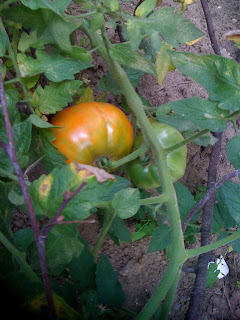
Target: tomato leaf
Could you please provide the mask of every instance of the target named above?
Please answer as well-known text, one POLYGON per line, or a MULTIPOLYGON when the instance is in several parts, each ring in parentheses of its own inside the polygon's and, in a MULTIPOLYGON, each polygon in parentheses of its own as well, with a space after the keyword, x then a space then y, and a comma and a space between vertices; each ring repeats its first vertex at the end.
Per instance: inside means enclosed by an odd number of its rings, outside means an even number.
MULTIPOLYGON (((107 71, 102 77, 98 83, 98 87, 100 92, 111 92, 117 95, 121 95, 123 93, 118 85, 110 72, 111 71, 107 71)), ((129 79, 134 88, 136 88, 140 80, 143 75, 144 74, 140 71, 128 68, 125 68, 125 72, 126 72, 129 79)))
MULTIPOLYGON (((180 214, 181 219, 182 223, 186 217, 187 214, 193 209, 196 204, 196 203, 193 196, 187 187, 186 187, 182 184, 180 182, 176 182, 174 185, 176 192, 180 214)), ((195 214, 193 218, 191 220, 192 222, 196 221, 198 214, 195 214)))
POLYGON ((235 222, 230 214, 230 213, 226 204, 222 193, 218 189, 216 192, 216 199, 215 204, 213 209, 212 228, 212 233, 219 233, 223 228, 228 229, 234 227, 236 223, 235 222))
POLYGON ((234 136, 236 137, 233 137, 228 141, 226 149, 228 158, 231 163, 234 167, 235 169, 239 169, 240 167, 240 137, 238 136, 234 136))
POLYGON ((187 120, 194 122, 197 126, 203 129, 209 129, 210 131, 217 132, 225 131, 227 129, 226 118, 229 114, 229 112, 224 111, 218 108, 218 103, 209 100, 205 100, 198 97, 191 97, 193 98, 184 99, 173 102, 167 104, 176 114, 182 117, 187 120))
POLYGON ((141 28, 137 21, 133 18, 129 18, 126 25, 129 38, 130 42, 130 46, 132 51, 137 50, 142 40, 141 33, 141 28))
POLYGON ((43 9, 49 9, 58 14, 61 15, 71 2, 71 0, 56 0, 53 2, 50 0, 37 0, 39 1, 31 0, 21 0, 21 3, 32 10, 43 9))
POLYGON ((71 81, 66 81, 59 83, 55 83, 51 82, 49 86, 45 86, 44 90, 39 84, 32 96, 31 103, 33 107, 38 109, 42 114, 53 114, 57 112, 57 111, 61 111, 63 107, 67 106, 68 103, 72 101, 73 95, 77 93, 77 91, 82 84, 83 81, 73 80, 71 81))
POLYGON ((135 12, 135 15, 138 17, 145 17, 150 13, 152 12, 156 5, 157 1, 158 0, 146 0, 138 6, 135 12))
POLYGON ((113 60, 124 66, 142 71, 142 72, 151 74, 156 75, 156 72, 154 67, 142 54, 137 51, 132 51, 130 46, 127 44, 115 44, 110 47, 109 52, 113 60))
POLYGON ((46 128, 55 127, 52 124, 42 119, 38 116, 35 114, 31 114, 29 117, 31 121, 31 123, 37 127, 42 128, 46 128))
POLYGON ((223 202, 226 207, 227 205, 227 208, 230 214, 235 221, 238 226, 240 226, 240 200, 239 196, 240 192, 240 186, 237 184, 230 181, 228 181, 218 190, 220 191, 220 195, 224 202, 223 202))
POLYGON ((118 277, 111 264, 104 254, 102 254, 99 259, 98 262, 96 272, 96 278, 97 290, 100 302, 105 305, 111 306, 111 305, 119 307, 124 303, 125 299, 125 294, 119 281, 118 282, 118 277))
POLYGON ((13 234, 13 242, 17 249, 23 252, 26 251, 30 244, 31 244, 35 241, 34 236, 33 229, 31 228, 25 228, 17 231, 13 234))
POLYGON ((9 44, 9 40, 7 35, 5 31, 1 27, 0 32, 0 55, 1 57, 4 56, 8 48, 9 44))
MULTIPOLYGON (((46 257, 48 263, 48 267, 49 271, 52 275, 57 276, 61 273, 72 260, 74 258, 79 257, 84 247, 78 237, 78 229, 76 225, 72 224, 70 225, 55 225, 54 227, 48 235, 45 247, 46 257)), ((37 251, 34 244, 30 252, 30 256, 31 266, 35 269, 40 269, 37 251)))
POLYGON ((209 93, 209 99, 213 101, 218 101, 219 103, 218 107, 222 109, 231 110, 239 110, 240 88, 240 66, 235 60, 215 55, 205 55, 199 56, 191 53, 175 52, 168 52, 174 65, 184 74, 190 77, 195 81, 202 85, 209 93))
POLYGON ((116 213, 120 218, 125 219, 131 217, 136 214, 140 207, 140 193, 138 189, 131 188, 127 188, 116 193, 113 198, 112 203, 112 205, 116 213))
POLYGON ((150 242, 149 247, 147 252, 150 253, 157 251, 161 251, 165 249, 171 242, 171 234, 169 228, 169 226, 165 224, 161 224, 161 225, 157 227, 155 232, 153 234, 150 242))
POLYGON ((169 8, 163 8, 157 10, 146 19, 142 18, 138 20, 141 26, 148 35, 154 30, 160 33, 163 38, 167 43, 177 49, 179 43, 186 43, 201 37, 205 34, 201 31, 193 24, 187 19, 182 18, 182 13, 174 14, 175 7, 171 7, 169 8))
POLYGON ((166 43, 167 42, 162 41, 160 50, 159 51, 156 60, 156 67, 158 83, 159 85, 162 84, 163 80, 164 80, 167 73, 171 64, 171 60, 168 54, 168 50, 171 49, 171 46, 166 43))
POLYGON ((46 77, 50 80, 54 82, 60 82, 64 80, 74 80, 74 74, 75 74, 93 65, 89 63, 84 63, 78 60, 78 61, 68 56, 61 53, 57 49, 54 49, 49 56, 45 51, 41 50, 36 51, 37 60, 30 57, 27 57, 24 53, 18 54, 17 58, 18 58, 19 69, 22 77, 27 77, 42 73, 45 73, 46 77))
POLYGON ((218 280, 218 275, 220 271, 218 270, 217 269, 217 264, 215 263, 210 263, 207 272, 206 287, 209 288, 213 286, 219 279, 218 280))
POLYGON ((94 262, 94 258, 92 254, 89 246, 86 240, 83 238, 79 236, 79 238, 84 247, 81 253, 78 257, 73 258, 73 259, 68 266, 70 270, 71 277, 75 284, 78 290, 82 291, 91 289, 91 290, 95 289, 96 285, 95 283, 96 273, 96 266, 94 262))
POLYGON ((111 238, 115 238, 118 240, 115 242, 114 240, 112 240, 119 245, 119 240, 127 243, 131 243, 131 236, 129 230, 126 226, 123 220, 117 216, 116 216, 111 225, 110 229, 108 233, 111 238))

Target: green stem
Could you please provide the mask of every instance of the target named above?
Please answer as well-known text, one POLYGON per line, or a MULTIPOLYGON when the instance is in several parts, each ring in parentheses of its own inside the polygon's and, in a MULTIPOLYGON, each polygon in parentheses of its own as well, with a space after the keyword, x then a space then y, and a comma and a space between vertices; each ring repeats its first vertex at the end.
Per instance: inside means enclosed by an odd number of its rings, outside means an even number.
POLYGON ((164 193, 162 194, 157 196, 144 199, 141 199, 140 201, 141 205, 158 204, 162 204, 168 200, 169 196, 168 194, 164 193))
POLYGON ((6 238, 4 234, 0 231, 0 240, 5 247, 10 251, 13 256, 18 262, 21 267, 21 270, 27 274, 28 274, 29 278, 36 282, 36 281, 39 282, 40 280, 36 274, 33 271, 30 266, 26 261, 25 258, 25 254, 16 249, 10 241, 6 238))
POLYGON ((102 229, 101 233, 92 251, 92 252, 95 262, 97 261, 97 255, 100 248, 102 244, 104 239, 108 232, 110 228, 112 223, 116 216, 116 213, 108 212, 107 211, 104 217, 104 225, 102 229))
POLYGON ((116 161, 112 161, 111 164, 111 168, 114 169, 123 165, 137 158, 145 153, 148 149, 145 145, 142 145, 141 147, 127 156, 121 159, 116 161))
POLYGON ((171 309, 172 304, 173 304, 177 288, 179 280, 180 275, 180 271, 179 273, 177 273, 173 282, 167 294, 163 304, 162 305, 161 313, 160 314, 158 318, 160 319, 158 320, 167 320, 169 317, 169 313, 171 309))
POLYGON ((170 258, 166 273, 160 283, 155 292, 136 319, 146 320, 150 318, 157 309, 161 301, 167 293, 177 273, 180 272, 184 260, 185 254, 183 236, 181 228, 181 223, 175 190, 171 180, 170 172, 169 171, 166 160, 166 155, 157 138, 144 111, 144 107, 141 101, 130 82, 125 72, 118 63, 114 62, 108 54, 108 39, 106 38, 105 29, 102 29, 103 39, 98 33, 85 30, 89 36, 93 46, 99 46, 99 51, 102 56, 109 67, 111 72, 126 98, 129 106, 136 116, 143 133, 145 142, 152 152, 157 166, 159 175, 162 183, 163 193, 169 195, 166 205, 168 211, 171 230, 172 241, 170 258))
POLYGON ((214 250, 227 244, 239 238, 240 238, 240 233, 237 231, 236 231, 229 236, 223 239, 217 241, 208 245, 203 246, 198 248, 186 250, 187 259, 194 257, 207 252, 214 250))
POLYGON ((237 128, 236 121, 234 120, 232 120, 233 125, 235 130, 236 136, 239 137, 238 126, 237 128))
POLYGON ((66 15, 66 18, 69 19, 73 20, 74 19, 83 18, 94 14, 98 11, 95 10, 94 11, 78 15, 75 16, 71 15, 66 15))
POLYGON ((4 85, 6 85, 19 82, 21 81, 17 78, 15 78, 10 80, 4 81, 4 85))
POLYGON ((177 149, 178 149, 183 146, 188 144, 196 139, 200 137, 210 131, 207 129, 205 129, 201 131, 184 140, 181 142, 174 145, 170 147, 165 149, 165 152, 168 153, 169 153, 176 150, 177 149))
POLYGON ((6 171, 0 168, 0 176, 7 178, 9 178, 11 180, 19 183, 18 177, 17 176, 6 171))

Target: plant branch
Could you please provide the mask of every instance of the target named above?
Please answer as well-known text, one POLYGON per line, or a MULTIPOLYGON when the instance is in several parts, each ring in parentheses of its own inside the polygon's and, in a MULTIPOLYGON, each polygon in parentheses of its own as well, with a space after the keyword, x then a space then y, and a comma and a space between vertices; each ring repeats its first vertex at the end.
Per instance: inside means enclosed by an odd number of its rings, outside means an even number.
POLYGON ((86 186, 86 182, 83 182, 74 192, 70 193, 70 191, 66 191, 64 194, 64 198, 57 212, 52 220, 47 226, 44 230, 44 231, 41 237, 42 237, 44 241, 48 238, 47 237, 48 234, 55 225, 61 223, 62 221, 61 217, 60 216, 63 210, 72 199, 78 193, 86 186))
POLYGON ((201 209, 210 199, 217 189, 221 187, 225 182, 232 179, 236 177, 240 174, 240 169, 238 169, 229 174, 225 175, 224 177, 214 184, 214 186, 209 189, 205 195, 198 203, 187 215, 182 225, 182 229, 184 233, 185 231, 187 226, 191 219, 197 211, 201 209))
POLYGON ((26 205, 36 241, 43 281, 49 308, 49 314, 53 319, 54 313, 54 306, 51 288, 50 281, 48 273, 45 252, 45 248, 40 236, 40 232, 35 214, 29 194, 27 188, 22 171, 21 171, 15 150, 11 125, 8 112, 6 99, 4 89, 1 69, 1 61, 0 64, 0 98, 4 119, 8 140, 8 146, 4 149, 8 155, 11 161, 17 176, 19 180, 19 182, 26 205))
POLYGON ((198 248, 190 249, 186 250, 187 258, 188 259, 192 258, 201 254, 207 253, 223 246, 235 240, 240 238, 240 232, 238 231, 234 231, 231 235, 224 238, 215 242, 198 248))

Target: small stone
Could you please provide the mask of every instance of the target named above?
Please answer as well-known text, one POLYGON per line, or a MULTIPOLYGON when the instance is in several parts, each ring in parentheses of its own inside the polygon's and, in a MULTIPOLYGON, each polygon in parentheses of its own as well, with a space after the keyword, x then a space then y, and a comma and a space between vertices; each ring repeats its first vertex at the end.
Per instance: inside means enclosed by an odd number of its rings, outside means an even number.
POLYGON ((232 20, 233 23, 237 23, 238 20, 234 18, 232 20))

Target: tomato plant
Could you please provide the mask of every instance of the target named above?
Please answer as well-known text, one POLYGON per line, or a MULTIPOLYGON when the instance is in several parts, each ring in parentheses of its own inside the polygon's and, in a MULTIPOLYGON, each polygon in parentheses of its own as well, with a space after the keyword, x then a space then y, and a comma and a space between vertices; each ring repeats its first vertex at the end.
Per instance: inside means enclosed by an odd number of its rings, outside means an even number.
MULTIPOLYGON (((239 84, 240 66, 235 60, 213 55, 199 55, 189 52, 178 52, 178 44, 193 44, 204 36, 203 32, 182 15, 174 5, 170 6, 156 0, 139 0, 135 10, 128 11, 130 0, 60 0, 0 0, 0 215, 0 262, 0 284, 18 296, 13 302, 6 293, 9 305, 8 316, 14 304, 34 310, 30 317, 51 318, 64 319, 128 319, 145 320, 153 318, 164 319, 168 317, 184 261, 229 243, 235 251, 240 251, 239 184, 227 181, 240 174, 239 147, 240 141, 236 120, 240 112, 239 101, 240 91, 239 84), (168 266, 155 292, 138 315, 122 308, 125 296, 115 271, 106 256, 98 254, 107 233, 118 246, 152 233, 148 252, 168 250, 168 266), (194 198, 185 185, 175 181, 183 176, 186 165, 186 145, 191 142, 205 147, 220 144, 216 135, 226 130, 228 121, 233 122, 237 135, 230 139, 226 148, 228 159, 236 170, 214 184, 211 176, 206 195, 194 198), (209 92, 208 98, 194 97, 173 101, 155 107, 138 92, 138 85, 144 73, 156 77, 161 85, 169 71, 176 69, 199 84, 209 92), (92 83, 99 92, 98 101, 114 97, 133 117, 133 122, 141 131, 135 142, 133 153, 133 130, 127 117, 116 107, 106 102, 90 102, 94 97, 88 78, 98 66, 97 53, 102 60, 101 80, 92 83), (101 156, 108 156, 111 169, 130 162, 128 172, 137 188, 151 188, 162 187, 157 196, 130 186, 130 181, 99 169, 83 166, 73 161, 94 165, 101 156), (204 225, 212 226, 205 220, 200 228, 194 216, 212 196, 217 188, 216 201, 211 201, 209 218, 213 214, 212 233, 220 233, 220 239, 211 244, 211 232, 205 232, 204 225), (96 223, 98 218, 102 224, 101 233, 91 248, 85 239, 79 235, 78 223, 96 223), (205 235, 210 234, 209 240, 200 248, 190 248, 184 243, 191 240, 198 229, 205 235), (132 218, 147 221, 146 226, 132 237, 124 219, 132 218), (29 223, 16 229, 15 212, 28 213, 29 223), (33 176, 28 173, 40 163, 47 172, 35 170, 33 176), (148 121, 149 114, 154 115, 158 121, 148 121)), ((192 0, 180 0, 183 10, 192 0)), ((90 228, 91 244, 95 239, 94 228, 90 228)))
MULTIPOLYGON (((128 173, 133 183, 138 187, 142 189, 151 189, 159 187, 161 184, 161 182, 156 164, 151 153, 149 156, 149 151, 147 151, 147 159, 140 157, 131 162, 128 167, 128 173)), ((150 122, 159 142, 163 149, 168 148, 178 143, 183 141, 184 139, 180 132, 176 129, 166 124, 158 122, 150 118, 150 122)), ((184 174, 186 166, 187 148, 186 146, 183 146, 171 152, 167 156, 167 163, 172 179, 173 183, 174 182, 181 178, 184 174)), ((143 135, 141 132, 136 139, 134 144, 134 148, 137 149, 142 145, 143 141, 143 135)))
POLYGON ((106 156, 112 160, 117 160, 127 155, 131 152, 133 145, 133 129, 131 124, 126 115, 118 108, 112 104, 101 102, 90 102, 86 103, 81 103, 63 110, 55 115, 51 121, 52 124, 61 128, 53 128, 52 130, 55 136, 53 143, 68 159, 67 162, 76 161, 83 164, 96 165, 97 160, 102 156, 106 156))

